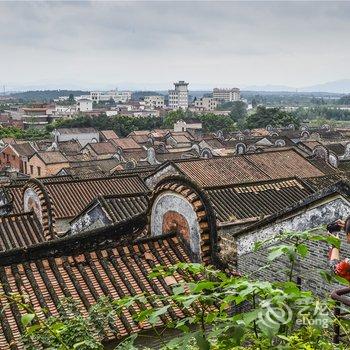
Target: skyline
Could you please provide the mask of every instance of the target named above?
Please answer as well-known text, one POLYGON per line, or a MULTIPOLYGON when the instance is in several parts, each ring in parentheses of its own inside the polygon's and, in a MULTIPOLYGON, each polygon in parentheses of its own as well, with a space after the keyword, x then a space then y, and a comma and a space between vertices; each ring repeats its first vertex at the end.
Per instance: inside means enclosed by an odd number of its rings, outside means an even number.
POLYGON ((96 88, 145 89, 161 90, 171 88, 174 81, 181 80, 189 81, 191 89, 206 89, 218 86, 237 86, 243 88, 254 85, 279 85, 297 88, 338 80, 350 78, 350 49, 346 44, 350 26, 348 19, 350 4, 342 2, 312 2, 125 2, 0 2, 0 50, 2 54, 0 70, 0 84, 10 90, 19 90, 26 87, 92 89, 96 88))

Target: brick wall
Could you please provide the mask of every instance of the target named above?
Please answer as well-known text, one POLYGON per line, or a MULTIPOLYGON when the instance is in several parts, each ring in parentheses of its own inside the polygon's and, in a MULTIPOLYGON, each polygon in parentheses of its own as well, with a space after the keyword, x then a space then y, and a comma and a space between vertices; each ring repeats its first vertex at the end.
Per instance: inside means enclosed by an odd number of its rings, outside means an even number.
MULTIPOLYGON (((289 268, 289 264, 285 258, 281 258, 273 262, 270 267, 257 272, 258 269, 267 264, 267 259, 268 247, 253 253, 253 246, 255 241, 260 241, 275 236, 280 232, 287 231, 304 231, 312 228, 319 227, 340 218, 346 218, 350 213, 350 204, 343 198, 339 196, 326 203, 322 203, 315 207, 301 211, 293 216, 290 216, 270 224, 265 227, 248 232, 244 235, 236 237, 237 251, 237 267, 239 272, 249 275, 257 279, 273 281, 276 280, 281 280, 285 278, 285 271, 289 268)), ((331 271, 328 265, 328 244, 324 242, 308 242, 309 254, 305 259, 301 259, 296 265, 296 272, 295 277, 301 277, 301 284, 304 289, 309 289, 320 295, 327 295, 338 286, 329 284, 321 278, 320 270, 324 270, 331 271)), ((341 252, 341 258, 350 257, 350 244, 345 243, 345 238, 343 234, 342 239, 343 242, 341 252)), ((327 234, 326 230, 323 228, 317 231, 323 234, 327 234)))
POLYGON ((67 162, 52 164, 45 164, 37 155, 33 155, 28 162, 27 169, 27 174, 33 177, 41 177, 45 176, 54 175, 58 173, 62 168, 69 167, 69 163, 67 162))
POLYGON ((0 154, 0 167, 1 169, 5 167, 10 165, 12 169, 16 170, 17 171, 23 171, 22 162, 21 158, 17 156, 17 155, 10 147, 6 147, 0 154))

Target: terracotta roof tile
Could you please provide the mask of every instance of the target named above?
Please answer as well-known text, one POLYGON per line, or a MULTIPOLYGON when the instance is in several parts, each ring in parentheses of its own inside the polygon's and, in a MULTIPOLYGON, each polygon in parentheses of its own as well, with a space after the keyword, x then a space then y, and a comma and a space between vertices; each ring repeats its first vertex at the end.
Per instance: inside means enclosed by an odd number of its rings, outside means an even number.
POLYGON ((313 193, 311 189, 307 187, 299 180, 294 178, 283 180, 276 180, 240 185, 225 186, 208 189, 206 191, 213 205, 217 218, 221 222, 232 222, 249 219, 255 219, 267 216, 288 207, 313 193))
POLYGON ((24 213, 5 216, 0 217, 0 251, 8 250, 21 247, 26 247, 40 242, 44 242, 45 240, 43 232, 42 227, 35 215, 31 212, 27 212, 29 213, 24 213))
MULTIPOLYGON (((74 217, 78 214, 95 198, 99 195, 124 194, 128 194, 148 192, 148 189, 143 182, 138 176, 116 176, 97 178, 92 178, 80 180, 65 179, 63 176, 61 181, 43 183, 45 188, 50 195, 55 209, 55 214, 57 219, 62 218, 70 218, 74 217)), ((14 198, 14 210, 16 213, 23 211, 22 196, 22 186, 11 186, 9 189, 14 198)))
POLYGON ((29 157, 33 155, 35 153, 35 149, 31 146, 29 142, 25 142, 27 143, 17 143, 11 144, 11 147, 21 156, 29 157))
POLYGON ((100 142, 98 143, 90 143, 86 146, 85 147, 89 146, 96 154, 101 155, 111 154, 115 154, 117 150, 117 147, 114 143, 110 142, 100 142))
MULTIPOLYGON (((3 262, 0 268, 0 294, 18 293, 22 294, 24 290, 34 308, 47 308, 50 315, 58 315, 60 301, 67 297, 72 297, 84 314, 101 297, 107 295, 115 299, 120 299, 126 296, 135 296, 143 293, 166 296, 171 294, 171 284, 185 280, 180 274, 176 273, 172 276, 171 280, 160 277, 155 280, 150 278, 149 274, 156 265, 168 266, 181 262, 190 262, 191 258, 183 244, 177 237, 158 237, 157 241, 149 239, 138 242, 126 242, 99 248, 92 251, 85 251, 71 255, 49 255, 38 258, 33 257, 30 263, 22 260, 14 262, 10 265, 3 262)), ((15 307, 6 308, 0 315, 0 349, 22 349, 20 320, 21 312, 15 307)), ((116 317, 114 327, 118 334, 113 334, 110 329, 106 329, 108 340, 119 339, 133 333, 153 328, 146 322, 136 322, 131 314, 140 308, 150 307, 149 304, 137 303, 116 317)), ((162 316, 158 324, 160 326, 172 320, 184 317, 194 311, 190 309, 184 310, 172 304, 166 315, 162 316)))
POLYGON ((184 161, 175 161, 174 163, 179 170, 184 174, 195 181, 201 186, 208 187, 249 182, 286 178, 296 176, 302 178, 318 176, 322 176, 325 174, 293 149, 282 150, 260 153, 218 158, 184 161))
POLYGON ((100 133, 106 141, 107 140, 113 139, 117 139, 119 138, 117 134, 112 130, 101 130, 100 133))
POLYGON ((98 133, 98 131, 96 129, 88 127, 84 127, 80 128, 58 128, 57 131, 61 134, 72 134, 89 133, 98 133))
POLYGON ((126 150, 141 149, 141 146, 131 138, 118 138, 120 139, 115 139, 111 141, 116 145, 116 146, 121 148, 122 150, 126 150))
POLYGON ((67 158, 59 151, 41 151, 36 153, 41 160, 46 164, 66 163, 67 162, 68 162, 67 158))

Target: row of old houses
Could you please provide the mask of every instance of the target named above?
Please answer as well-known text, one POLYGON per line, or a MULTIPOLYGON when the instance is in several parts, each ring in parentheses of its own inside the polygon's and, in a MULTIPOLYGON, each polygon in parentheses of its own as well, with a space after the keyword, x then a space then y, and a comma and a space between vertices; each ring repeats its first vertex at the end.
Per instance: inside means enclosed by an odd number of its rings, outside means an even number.
POLYGON ((39 177, 61 174, 67 174, 72 171, 84 173, 97 171, 101 174, 109 174, 116 170, 158 165, 170 160, 197 158, 208 158, 223 157, 232 155, 262 152, 276 148, 285 148, 292 147, 310 158, 316 159, 320 158, 324 159, 335 168, 346 168, 350 152, 348 141, 350 137, 345 131, 330 130, 326 128, 310 130, 279 129, 281 130, 264 129, 246 130, 225 135, 220 130, 216 133, 202 133, 201 122, 193 121, 180 121, 175 124, 173 130, 167 129, 144 130, 131 132, 127 137, 120 137, 112 130, 106 130, 98 131, 93 128, 60 128, 53 131, 51 139, 36 141, 28 141, 5 138, 0 141, 1 148, 0 155, 0 168, 13 175, 39 177))
MULTIPOLYGON (((50 316, 60 313, 60 300, 72 297, 85 314, 104 295, 115 299, 147 293, 162 296, 172 294, 172 287, 185 278, 179 273, 154 279, 149 274, 156 265, 171 266, 179 262, 194 262, 213 265, 231 274, 259 273, 259 277, 267 280, 278 279, 284 267, 284 262, 276 260, 269 270, 261 270, 265 252, 257 253, 253 248, 255 243, 287 230, 303 231, 318 227, 348 215, 350 207, 349 173, 347 168, 349 150, 346 133, 324 128, 317 130, 252 130, 228 135, 218 132, 214 135, 199 134, 192 130, 177 132, 169 130, 154 130, 132 133, 126 138, 119 138, 110 131, 99 133, 97 142, 87 142, 79 156, 90 157, 89 161, 80 158, 76 166, 69 162, 55 175, 11 178, 0 186, 0 294, 25 293, 34 307, 49 310, 50 316), (107 144, 123 148, 119 158, 115 156, 115 167, 106 173, 98 171, 99 164, 111 162, 109 158, 96 157, 107 144), (142 157, 151 155, 158 161, 152 163, 141 158, 128 168, 134 149, 144 152, 142 157), (161 154, 185 154, 190 149, 194 156, 188 157, 157 158, 161 154), (205 147, 209 153, 200 154, 205 147)), ((331 285, 320 279, 317 270, 327 267, 327 244, 318 240, 308 247, 313 254, 296 267, 295 277, 302 288, 311 289, 322 296, 328 294, 337 285, 331 285)), ((0 349, 23 349, 21 318, 22 311, 14 307, 0 314, 0 349)), ((128 335, 140 332, 152 332, 152 326, 146 322, 136 322, 128 308, 124 314, 116 316, 113 333, 106 330, 106 343, 117 343, 128 335)), ((173 306, 156 326, 161 328, 168 322, 186 317, 192 311, 173 306)), ((78 135, 74 140, 59 140, 56 134, 56 143, 80 143, 78 135)), ((43 153, 62 154, 62 151, 52 150, 43 153)), ((346 247, 343 254, 349 254, 350 250, 346 247)), ((67 145, 64 157, 69 157, 67 145)), ((147 340, 147 347, 154 346, 147 340)))

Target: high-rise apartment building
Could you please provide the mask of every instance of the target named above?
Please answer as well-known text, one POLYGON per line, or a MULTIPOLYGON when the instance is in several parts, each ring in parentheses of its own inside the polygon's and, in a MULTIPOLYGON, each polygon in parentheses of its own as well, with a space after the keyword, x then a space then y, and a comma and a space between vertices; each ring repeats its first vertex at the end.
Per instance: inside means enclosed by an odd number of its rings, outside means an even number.
POLYGON ((175 90, 169 90, 169 107, 172 109, 184 109, 184 110, 188 108, 189 101, 188 100, 188 87, 189 83, 187 83, 184 81, 180 81, 176 83, 174 83, 175 90))
POLYGON ((225 89, 218 88, 214 88, 213 91, 213 98, 220 101, 231 102, 240 100, 240 90, 239 88, 225 89))

